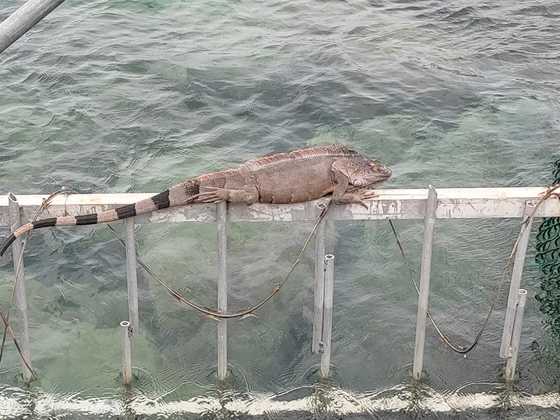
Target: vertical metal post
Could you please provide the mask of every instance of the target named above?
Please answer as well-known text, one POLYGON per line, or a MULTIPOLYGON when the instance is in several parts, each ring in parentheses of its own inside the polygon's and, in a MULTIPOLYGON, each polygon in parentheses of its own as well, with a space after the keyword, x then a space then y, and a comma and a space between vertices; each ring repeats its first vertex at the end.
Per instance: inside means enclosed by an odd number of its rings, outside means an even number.
POLYGON ((129 319, 131 323, 131 328, 134 334, 138 334, 139 330, 139 320, 138 297, 137 270, 137 265, 135 239, 135 234, 134 230, 135 224, 135 218, 132 217, 125 220, 126 228, 126 249, 127 271, 127 285, 128 297, 129 319))
POLYGON ((313 353, 318 353, 320 349, 319 345, 321 338, 323 327, 323 316, 324 308, 323 308, 325 264, 324 260, 325 254, 326 221, 324 218, 317 229, 315 240, 315 262, 314 285, 314 306, 313 327, 312 350, 313 353))
POLYGON ((505 315, 504 326, 500 350, 500 357, 507 359, 512 336, 515 313, 524 265, 526 253, 530 236, 532 224, 532 220, 528 217, 533 210, 535 204, 531 202, 527 202, 525 208, 522 221, 527 222, 522 224, 519 240, 515 254, 507 306, 505 315))
MULTIPOLYGON (((217 203, 217 227, 218 283, 218 310, 223 313, 227 312, 227 233, 227 202, 224 201, 217 203)), ((218 363, 218 380, 223 381, 227 376, 227 368, 228 364, 227 351, 227 319, 219 319, 217 327, 217 341, 218 363)))
POLYGON ((321 342, 322 346, 322 351, 320 367, 321 375, 324 378, 329 376, 331 355, 332 322, 334 290, 334 254, 327 254, 324 258, 324 305, 322 338, 321 342))
POLYGON ((426 321, 428 308, 430 279, 434 228, 435 224, 435 215, 437 207, 437 194, 436 189, 429 184, 424 223, 424 231, 423 246, 420 275, 419 296, 418 303, 415 344, 413 374, 413 378, 419 380, 421 377, 423 366, 426 321))
POLYGON ((132 326, 129 321, 122 321, 120 324, 121 333, 121 338, 122 360, 121 358, 123 381, 124 385, 129 385, 132 381, 132 345, 131 338, 133 334, 132 326))
MULTIPOLYGON (((23 251, 22 238, 17 238, 12 246, 12 251, 15 274, 15 302, 21 322, 21 328, 20 343, 23 357, 29 367, 31 367, 31 358, 29 334, 28 311, 26 296, 25 279, 23 257, 23 251)), ((11 229, 13 233, 22 223, 20 209, 17 199, 11 192, 8 196, 9 204, 9 214, 11 229)), ((33 378, 33 374, 22 360, 21 363, 23 371, 23 375, 24 381, 28 382, 33 378)))
POLYGON ((506 363, 505 376, 506 381, 509 382, 513 381, 515 373, 519 350, 522 325, 524 310, 526 302, 527 292, 525 289, 518 289, 517 302, 510 348, 508 350, 508 358, 506 363))

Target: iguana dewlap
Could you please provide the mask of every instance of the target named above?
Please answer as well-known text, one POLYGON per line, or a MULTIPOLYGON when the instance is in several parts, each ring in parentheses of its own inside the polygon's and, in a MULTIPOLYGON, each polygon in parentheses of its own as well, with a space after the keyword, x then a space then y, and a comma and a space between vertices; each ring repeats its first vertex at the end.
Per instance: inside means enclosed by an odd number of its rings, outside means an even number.
POLYGON ((371 160, 343 145, 325 145, 283 153, 272 154, 246 162, 237 168, 205 174, 182 182, 150 198, 128 205, 94 214, 49 218, 22 225, 5 241, 0 252, 1 257, 16 238, 33 229, 55 226, 84 225, 110 222, 171 207, 182 206, 193 203, 211 203, 224 200, 234 203, 245 203, 249 205, 255 203, 289 204, 313 200, 332 193, 334 203, 358 203, 367 206, 363 201, 376 195, 368 189, 388 179, 391 175, 391 170, 375 160, 371 160))

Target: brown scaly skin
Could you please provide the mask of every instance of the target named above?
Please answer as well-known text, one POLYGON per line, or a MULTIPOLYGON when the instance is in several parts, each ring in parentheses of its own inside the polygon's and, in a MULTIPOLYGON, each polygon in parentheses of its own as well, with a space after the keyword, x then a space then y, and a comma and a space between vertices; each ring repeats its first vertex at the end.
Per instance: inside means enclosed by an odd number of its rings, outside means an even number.
POLYGON ((23 225, 14 232, 4 243, 0 252, 1 257, 16 238, 31 230, 44 227, 106 223, 162 209, 196 203, 213 203, 225 200, 232 203, 244 203, 248 205, 255 203, 289 204, 314 200, 332 193, 334 203, 340 204, 357 203, 367 207, 365 200, 375 197, 376 193, 369 189, 388 179, 391 175, 391 170, 377 161, 368 158, 342 145, 324 145, 282 153, 272 154, 244 163, 237 168, 205 174, 185 181, 148 199, 129 205, 95 214, 76 216, 67 216, 45 219, 23 225))

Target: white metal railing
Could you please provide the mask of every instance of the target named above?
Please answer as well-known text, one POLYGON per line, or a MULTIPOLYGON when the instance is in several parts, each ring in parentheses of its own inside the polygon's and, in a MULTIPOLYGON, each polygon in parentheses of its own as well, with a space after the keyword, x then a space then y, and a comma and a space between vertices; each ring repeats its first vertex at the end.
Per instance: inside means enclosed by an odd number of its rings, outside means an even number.
MULTIPOLYGON (((413 372, 414 379, 420 379, 422 371, 434 225, 438 219, 491 218, 521 218, 527 216, 546 189, 542 187, 504 188, 452 188, 435 190, 431 187, 427 189, 387 189, 378 191, 379 196, 371 201, 367 209, 358 205, 332 206, 326 219, 321 222, 315 240, 315 255, 314 310, 312 352, 321 353, 321 374, 328 377, 330 364, 334 265, 334 255, 327 254, 325 244, 326 232, 334 221, 355 220, 424 219, 425 230, 420 275, 420 287, 413 372)), ((288 205, 257 204, 251 205, 204 204, 164 210, 126 220, 127 266, 127 279, 130 327, 133 335, 138 331, 138 302, 136 269, 137 265, 134 232, 134 224, 151 223, 196 222, 217 224, 218 258, 218 310, 224 313, 227 309, 227 223, 232 222, 292 222, 315 221, 318 217, 326 199, 288 205)), ((500 352, 501 357, 507 359, 506 380, 511 381, 514 377, 526 291, 520 287, 531 223, 521 224, 520 238, 516 251, 500 352)), ((42 218, 71 214, 75 215, 96 212, 136 202, 154 194, 74 194, 54 197, 51 205, 43 212, 42 218)), ((6 196, 0 196, 0 225, 9 226, 13 230, 24 221, 29 220, 47 196, 39 195, 6 196)), ((20 336, 23 353, 30 367, 31 359, 29 344, 23 263, 17 271, 16 305, 23 324, 20 336)), ((223 381, 227 374, 227 320, 219 320, 217 337, 218 361, 218 378, 223 381)), ((560 200, 551 197, 538 206, 535 217, 560 217, 560 200)), ((20 257, 21 247, 16 240, 12 251, 15 267, 20 257)), ((32 376, 24 364, 24 376, 28 381, 32 376)), ((130 366, 130 357, 124 359, 130 366)), ((126 341, 123 337, 126 352, 126 341)))
MULTIPOLYGON (((546 188, 540 187, 515 187, 513 188, 437 188, 438 202, 436 213, 436 219, 459 218, 521 218, 527 201, 535 201, 546 188)), ((367 209, 357 205, 338 206, 331 208, 330 215, 335 220, 377 220, 390 218, 395 219, 423 219, 428 189, 384 189, 378 191, 379 197, 371 201, 371 206, 367 209)), ((315 221, 320 212, 319 204, 322 200, 289 205, 255 204, 251 206, 233 205, 228 207, 228 220, 232 222, 295 221, 315 221)), ((79 194, 55 197, 47 210, 43 213, 45 217, 63 215, 65 211, 70 215, 96 212, 135 202, 154 195, 150 193, 132 194, 79 194)), ((135 223, 180 222, 216 222, 216 205, 199 205, 171 209, 137 217, 135 223)), ((22 218, 28 221, 47 195, 18 195, 18 202, 22 209, 22 218)), ((553 217, 559 215, 560 207, 558 200, 549 199, 539 207, 536 217, 553 217)), ((8 225, 8 195, 0 195, 0 225, 8 225)))

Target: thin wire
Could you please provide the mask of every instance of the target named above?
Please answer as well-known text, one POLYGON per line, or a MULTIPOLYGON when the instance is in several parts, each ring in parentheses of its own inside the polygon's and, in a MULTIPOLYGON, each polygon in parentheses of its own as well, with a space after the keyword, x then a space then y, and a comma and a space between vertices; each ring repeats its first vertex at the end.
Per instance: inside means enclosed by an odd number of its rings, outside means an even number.
MULTIPOLYGON (((20 356, 28 370, 30 371, 34 379, 38 378, 35 373, 31 368, 28 362, 23 355, 23 353, 10 325, 10 311, 15 296, 15 292, 19 278, 18 274, 22 268, 24 252, 28 241, 31 237, 33 231, 29 231, 26 237, 22 242, 22 247, 15 268, 16 276, 9 303, 8 308, 5 314, 0 311, 0 316, 2 319, 4 326, 2 341, 0 345, 0 364, 2 360, 7 336, 8 332, 9 333, 20 356)), ((68 195, 69 193, 75 191, 63 188, 49 195, 42 203, 33 215, 32 222, 36 221, 42 213, 51 203, 53 198, 62 193, 68 195)))
MULTIPOLYGON (((471 345, 467 347, 457 345, 452 343, 445 333, 443 333, 429 311, 427 311, 427 316, 441 340, 450 348, 454 351, 460 354, 466 354, 473 350, 477 345, 482 334, 485 329, 501 291, 501 285, 492 303, 490 309, 484 322, 471 345)), ((410 281, 414 287, 418 295, 420 294, 419 288, 414 278, 414 272, 411 267, 405 253, 404 249, 392 220, 388 220, 395 238, 402 257, 410 273, 410 281)), ((503 284, 502 280, 501 284, 503 284)))
MULTIPOLYGON (((214 319, 226 319, 241 318, 252 314, 262 307, 276 295, 288 281, 291 275, 297 266, 301 261, 301 259, 311 240, 315 234, 319 225, 324 219, 330 207, 332 200, 329 200, 326 205, 322 208, 321 212, 312 230, 306 239, 298 255, 285 275, 283 279, 278 286, 276 286, 270 294, 258 303, 247 309, 234 313, 222 313, 216 310, 204 307, 182 296, 180 292, 173 289, 167 284, 146 264, 137 256, 137 263, 176 299, 180 302, 214 319)), ((120 238, 115 230, 111 225, 106 226, 114 235, 124 248, 126 248, 126 242, 120 238)))
MULTIPOLYGON (((467 347, 458 345, 452 343, 445 333, 443 333, 436 322, 428 309, 427 316, 441 340, 450 348, 454 351, 460 354, 466 354, 473 350, 478 344, 482 335, 485 330, 502 291, 507 276, 512 266, 513 260, 519 244, 521 237, 528 225, 534 218, 538 209, 543 202, 552 196, 559 196, 554 191, 560 188, 560 184, 554 184, 548 188, 536 203, 532 211, 521 223, 521 230, 513 245, 512 250, 507 260, 498 289, 493 299, 486 317, 474 339, 471 345, 467 347)), ((410 280, 418 295, 420 294, 419 288, 414 278, 414 271, 411 267, 395 227, 392 220, 388 219, 390 225, 401 255, 409 271, 410 276, 410 280)))
MULTIPOLYGON (((467 347, 453 344, 445 333, 441 329, 432 316, 431 312, 427 310, 427 316, 439 337, 446 345, 454 351, 460 354, 466 354, 473 350, 477 345, 489 321, 491 315, 494 309, 498 299, 502 291, 506 276, 509 271, 509 262, 502 275, 502 278, 500 282, 499 287, 493 299, 486 317, 482 324, 471 345, 467 347)), ((414 273, 411 268, 397 234, 395 227, 391 220, 389 220, 393 233, 394 234, 402 256, 405 261, 410 273, 410 280, 419 296, 419 289, 413 275, 414 273)), ((516 250, 518 241, 516 241, 514 248, 516 250)))
POLYGON ((16 347, 17 351, 26 367, 31 373, 33 378, 36 379, 37 377, 35 373, 32 369, 29 363, 23 355, 23 352, 21 348, 9 323, 9 321, 4 314, 0 311, 0 317, 4 325, 4 330, 9 333, 16 347))

